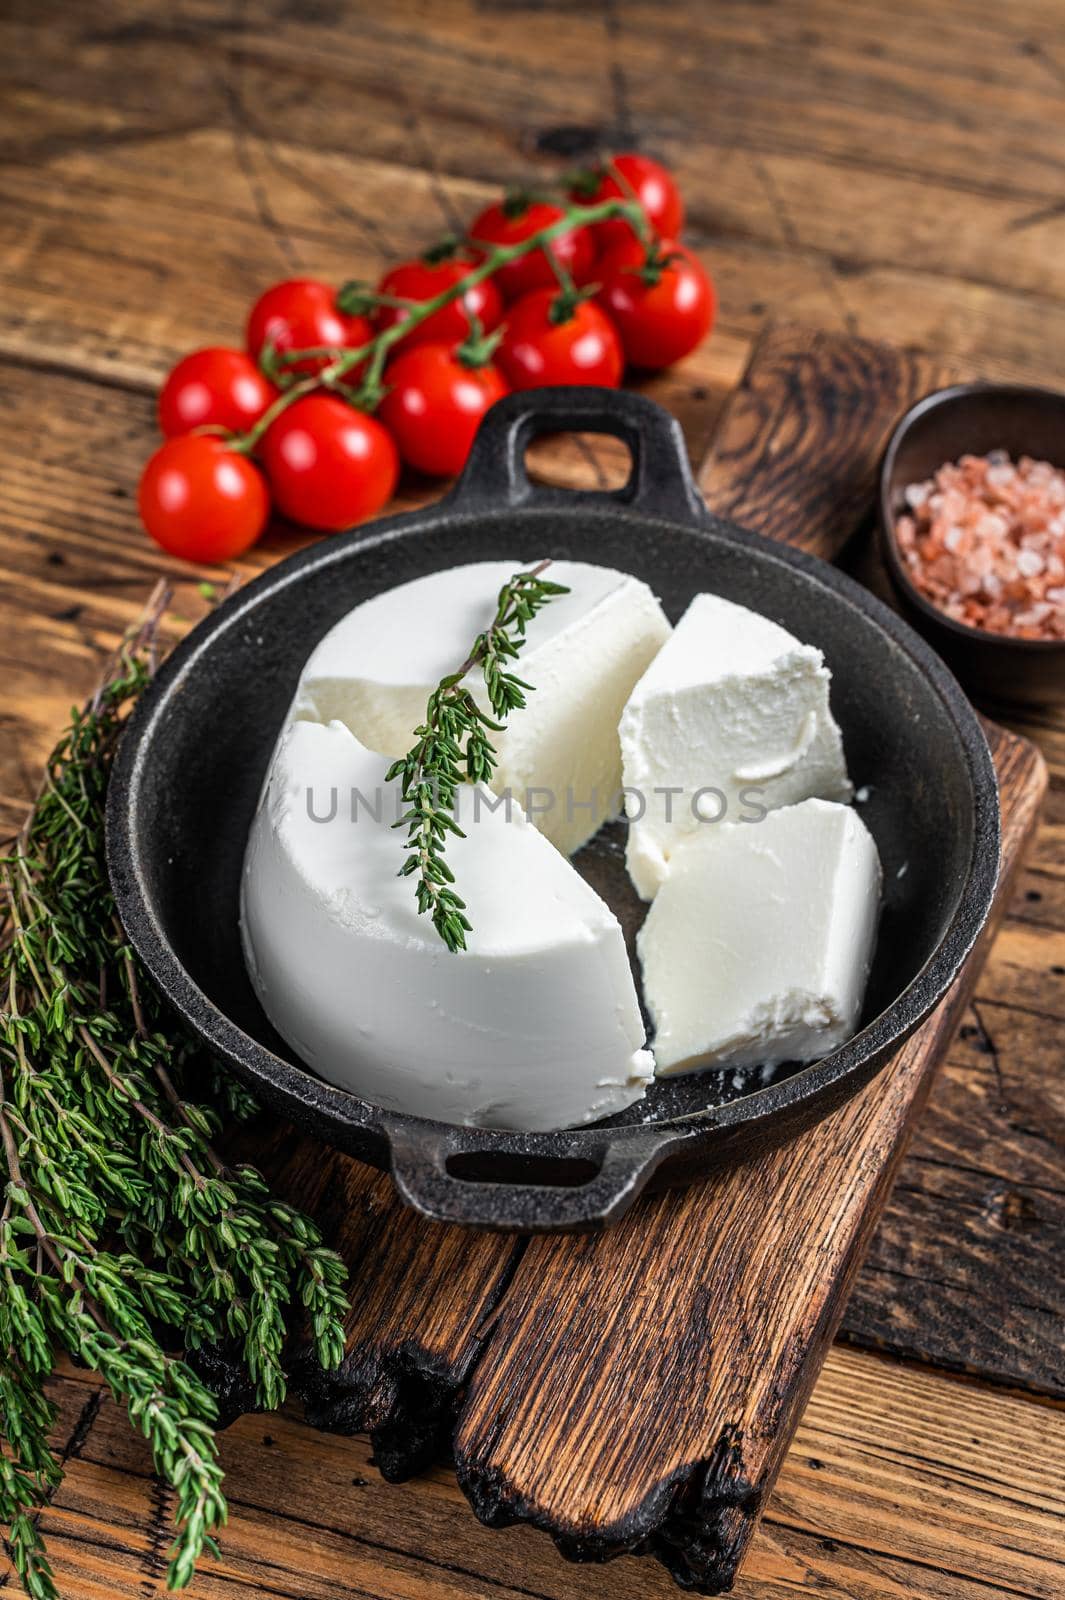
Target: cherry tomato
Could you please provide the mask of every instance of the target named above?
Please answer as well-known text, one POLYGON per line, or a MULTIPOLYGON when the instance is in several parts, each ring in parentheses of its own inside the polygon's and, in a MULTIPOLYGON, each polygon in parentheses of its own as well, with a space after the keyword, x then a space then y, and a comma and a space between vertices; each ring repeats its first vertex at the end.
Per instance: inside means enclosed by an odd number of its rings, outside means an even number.
POLYGON ((139 484, 138 503, 143 525, 154 540, 168 553, 198 562, 215 563, 230 560, 244 553, 261 534, 269 516, 270 498, 261 474, 247 457, 235 452, 216 436, 189 434, 168 440, 149 459, 139 484))
MULTIPOLYGON (((257 360, 268 342, 279 353, 322 346, 334 348, 357 348, 372 339, 373 330, 366 318, 341 312, 337 307, 335 291, 325 283, 309 279, 292 279, 273 285, 255 302, 248 319, 246 341, 250 352, 257 360)), ((328 364, 328 356, 291 364, 289 370, 302 374, 319 371, 328 364)))
POLYGON ((523 389, 559 384, 619 386, 624 363, 619 337, 610 319, 592 300, 581 300, 563 322, 553 320, 559 297, 556 290, 538 289, 519 300, 508 312, 506 331, 498 352, 498 362, 513 389, 523 389))
MULTIPOLYGON (((505 200, 486 207, 471 225, 470 236, 474 242, 491 246, 516 244, 564 217, 563 209, 548 203, 505 200)), ((541 248, 501 268, 493 277, 505 301, 513 300, 537 288, 557 285, 557 278, 549 259, 541 248)), ((595 246, 588 229, 576 228, 553 239, 551 248, 556 259, 578 284, 586 283, 595 258, 595 246)))
POLYGON ((168 376, 160 392, 158 406, 160 429, 166 437, 175 437, 206 425, 219 426, 233 432, 244 432, 254 424, 277 396, 278 391, 269 383, 249 356, 243 351, 221 347, 209 347, 192 352, 177 363, 168 376))
MULTIPOLYGON (((502 299, 494 281, 490 279, 475 285, 462 296, 432 315, 416 327, 400 342, 404 348, 423 343, 456 343, 466 338, 471 328, 471 316, 477 316, 485 333, 494 330, 502 319, 502 299)), ((430 299, 461 281, 474 265, 469 259, 450 259, 435 263, 417 260, 402 263, 385 274, 378 287, 380 293, 419 302, 430 299)), ((384 306, 376 311, 373 319, 376 330, 381 331, 405 319, 408 313, 401 308, 384 306)))
POLYGON ((379 422, 333 395, 315 393, 298 400, 281 413, 266 431, 261 444, 261 456, 277 506, 291 520, 321 531, 340 531, 376 513, 392 495, 398 475, 399 458, 392 437, 379 422))
POLYGON ((645 274, 646 251, 633 234, 617 244, 596 265, 602 283, 596 299, 617 326, 627 361, 635 366, 650 370, 668 366, 691 352, 708 333, 716 313, 716 296, 713 284, 698 258, 682 245, 670 240, 658 241, 645 274))
POLYGON ((507 385, 497 368, 490 362, 473 368, 465 364, 451 344, 422 344, 402 352, 386 371, 384 382, 390 388, 377 413, 396 440, 403 460, 414 469, 431 475, 450 476, 459 472, 466 461, 480 420, 493 403, 507 393, 507 385))
MULTIPOLYGON (((654 232, 661 236, 673 238, 681 231, 684 219, 683 202, 673 177, 663 165, 648 157, 634 153, 623 153, 614 157, 603 171, 598 186, 591 195, 575 191, 573 197, 588 205, 609 199, 638 200, 654 232)), ((596 224, 592 229, 597 249, 601 254, 617 243, 633 237, 633 230, 623 218, 596 224)))

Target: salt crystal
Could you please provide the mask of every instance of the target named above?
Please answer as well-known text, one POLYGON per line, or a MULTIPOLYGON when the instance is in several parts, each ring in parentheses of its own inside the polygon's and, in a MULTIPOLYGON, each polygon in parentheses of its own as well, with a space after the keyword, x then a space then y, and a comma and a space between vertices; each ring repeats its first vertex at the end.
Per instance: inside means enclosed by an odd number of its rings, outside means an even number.
POLYGON ((896 529, 900 551, 914 582, 935 605, 960 622, 990 631, 1036 637, 1065 638, 1065 469, 1022 455, 1015 464, 1004 450, 994 450, 983 456, 968 454, 942 465, 931 480, 907 486, 903 497, 910 512, 899 517, 896 529))

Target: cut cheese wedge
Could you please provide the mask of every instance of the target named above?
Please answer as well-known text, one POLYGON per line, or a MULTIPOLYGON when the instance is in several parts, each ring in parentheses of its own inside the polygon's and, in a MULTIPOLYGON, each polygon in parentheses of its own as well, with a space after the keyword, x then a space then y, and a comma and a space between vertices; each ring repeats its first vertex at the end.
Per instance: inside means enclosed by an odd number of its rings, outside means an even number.
POLYGON ((856 1031, 873 952, 881 886, 880 862, 873 838, 853 808, 814 799, 770 812, 761 822, 707 826, 681 844, 637 938, 646 998, 657 1029, 653 1043, 658 1074, 680 1073, 711 1065, 740 1067, 819 1059, 844 1043, 856 1031))
POLYGON ((401 811, 396 783, 385 783, 388 760, 364 748, 344 724, 297 720, 283 734, 249 838, 242 883, 242 933, 248 970, 267 1016, 300 1058, 320 1076, 379 1106, 454 1123, 535 1131, 579 1124, 615 1113, 641 1098, 654 1072, 620 927, 612 912, 520 810, 478 787, 459 790, 457 816, 466 837, 448 837, 447 855, 474 926, 466 953, 449 954, 427 916, 417 915, 413 881, 399 876, 404 834, 391 826, 401 811))
POLYGON ((771 620, 715 595, 701 594, 694 599, 672 635, 633 690, 620 723, 626 810, 630 817, 626 867, 641 897, 653 899, 681 842, 711 824, 739 821, 812 796, 842 802, 852 798, 839 732, 829 706, 830 674, 818 649, 803 644, 771 620))
MULTIPOLYGON (((532 687, 526 708, 512 716, 505 731, 493 738, 500 760, 491 785, 497 794, 509 791, 538 827, 565 855, 573 853, 620 807, 621 762, 617 722, 632 689, 670 633, 668 621, 647 584, 617 570, 578 562, 556 561, 545 575, 571 589, 537 613, 514 671, 532 687)), ((515 559, 477 563, 434 573, 392 589, 356 607, 317 645, 302 674, 292 714, 317 722, 342 721, 366 748, 394 758, 404 754, 425 714, 427 697, 440 678, 463 662, 476 636, 492 623, 500 588, 528 563, 515 559)), ((489 707, 479 674, 470 674, 469 688, 484 709, 489 707)))

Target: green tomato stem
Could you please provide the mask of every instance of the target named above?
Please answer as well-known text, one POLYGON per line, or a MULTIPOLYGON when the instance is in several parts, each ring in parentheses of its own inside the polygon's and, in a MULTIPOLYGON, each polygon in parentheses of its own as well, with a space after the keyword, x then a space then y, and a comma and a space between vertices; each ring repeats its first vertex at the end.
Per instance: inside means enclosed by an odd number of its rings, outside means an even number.
POLYGON ((319 372, 310 374, 281 393, 249 432, 232 440, 233 448, 250 455, 270 426, 292 403, 320 389, 332 390, 344 376, 366 361, 367 369, 354 400, 371 411, 381 396, 383 371, 390 351, 417 326, 511 263, 547 246, 573 228, 618 219, 627 221, 644 244, 650 241, 650 230, 642 209, 635 200, 610 199, 591 205, 568 204, 561 218, 515 244, 494 247, 461 279, 427 301, 415 302, 406 318, 390 326, 361 347, 336 353, 328 347, 286 353, 286 364, 293 365, 303 359, 336 356, 319 372))

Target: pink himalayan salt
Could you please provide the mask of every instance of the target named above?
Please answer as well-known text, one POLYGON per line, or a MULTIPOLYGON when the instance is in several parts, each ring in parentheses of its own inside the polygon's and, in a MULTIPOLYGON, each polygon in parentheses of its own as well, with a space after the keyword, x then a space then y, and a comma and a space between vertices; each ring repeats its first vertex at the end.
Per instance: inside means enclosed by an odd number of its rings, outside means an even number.
POLYGON ((964 455, 957 463, 945 463, 928 482, 908 486, 904 495, 907 511, 895 521, 898 544, 909 576, 925 597, 952 619, 984 630, 1024 638, 1065 640, 1065 470, 1023 455, 1015 465, 1003 450, 985 456, 964 455))

